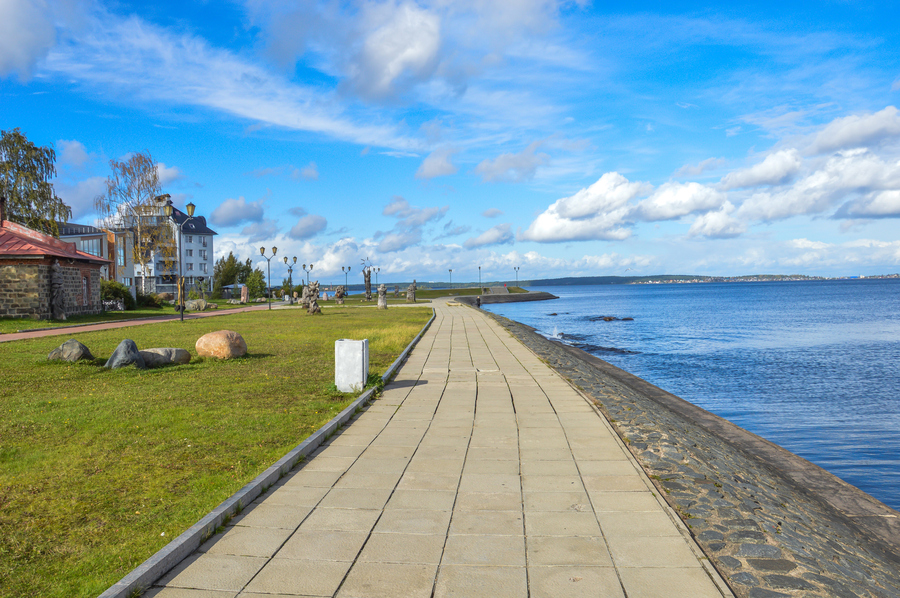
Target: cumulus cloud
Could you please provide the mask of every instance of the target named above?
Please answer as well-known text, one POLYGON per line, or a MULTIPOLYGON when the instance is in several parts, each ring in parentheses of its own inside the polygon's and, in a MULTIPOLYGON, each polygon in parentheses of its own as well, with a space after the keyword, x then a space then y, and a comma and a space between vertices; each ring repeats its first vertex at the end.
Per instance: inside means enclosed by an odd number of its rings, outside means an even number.
POLYGON ((422 239, 422 232, 420 227, 408 230, 400 230, 395 232, 391 232, 384 235, 377 246, 377 250, 382 253, 390 253, 400 251, 420 243, 422 239))
POLYGON ((215 209, 213 211, 210 217, 210 222, 220 226, 234 226, 246 222, 261 222, 263 219, 263 207, 264 199, 260 199, 254 202, 248 202, 242 196, 237 199, 230 198, 226 200, 215 209))
POLYGON ((444 225, 442 233, 433 240, 437 240, 457 236, 467 233, 471 230, 471 226, 463 225, 456 226, 452 220, 444 225))
POLYGON ((248 243, 255 243, 273 238, 278 232, 280 228, 275 220, 269 219, 263 219, 262 221, 253 223, 244 227, 241 231, 240 235, 248 235, 248 243))
POLYGON ((295 179, 300 178, 308 180, 318 180, 319 174, 316 163, 311 161, 310 163, 300 169, 294 169, 291 176, 295 179))
POLYGON ((428 179, 455 174, 459 169, 451 162, 451 156, 459 150, 447 147, 435 150, 425 158, 414 176, 420 179, 428 179))
POLYGON ((73 183, 61 181, 58 179, 53 182, 53 186, 56 193, 63 201, 67 205, 71 207, 73 212, 73 219, 78 219, 94 211, 94 198, 106 192, 106 177, 92 177, 87 179, 73 183))
POLYGON ((719 210, 711 211, 699 216, 692 225, 689 231, 689 236, 703 236, 709 238, 731 238, 739 236, 746 231, 746 224, 735 218, 731 215, 736 209, 730 202, 726 201, 719 210))
POLYGON ((57 145, 60 149, 58 156, 58 163, 63 166, 75 169, 81 169, 89 162, 91 158, 83 144, 76 140, 58 140, 57 145))
POLYGON ((809 149, 811 153, 819 154, 841 149, 845 149, 876 145, 889 138, 900 138, 900 114, 895 106, 889 106, 873 114, 869 113, 835 119, 816 135, 809 149))
POLYGON ((900 217, 900 188, 867 194, 848 202, 838 210, 835 216, 839 218, 875 218, 900 217))
POLYGON ((422 242, 422 227, 427 224, 441 220, 448 210, 450 206, 422 208, 410 205, 408 201, 402 197, 396 195, 384 208, 382 214, 398 219, 392 230, 386 233, 376 233, 375 238, 381 239, 378 245, 378 251, 388 253, 399 251, 422 242))
POLYGON ((708 170, 716 169, 724 165, 727 162, 722 158, 708 158, 695 165, 685 165, 675 172, 675 177, 690 176, 697 176, 708 170))
POLYGON ((541 242, 555 242, 596 239, 619 240, 627 238, 631 231, 625 227, 625 220, 629 212, 628 202, 648 186, 639 182, 631 182, 617 172, 604 173, 597 182, 569 197, 561 198, 552 204, 532 222, 528 229, 521 234, 520 239, 541 242))
POLYGON ((481 213, 483 217, 490 218, 494 218, 504 214, 503 211, 496 208, 490 208, 481 213))
POLYGON ((763 161, 749 168, 731 172, 721 179, 720 187, 725 190, 753 187, 764 185, 778 185, 799 171, 802 165, 802 160, 799 153, 795 148, 776 152, 767 156, 763 161))
POLYGON ((288 234, 289 237, 300 240, 311 238, 323 230, 327 227, 327 220, 323 217, 318 215, 310 214, 301 217, 295 225, 291 229, 288 234))
POLYGON ((694 182, 690 182, 685 184, 670 182, 662 185, 649 197, 639 203, 635 212, 641 219, 649 221, 669 220, 678 218, 696 212, 717 209, 725 202, 726 198, 724 194, 707 186, 694 182))
POLYGON ((160 161, 157 165, 160 186, 164 186, 179 180, 182 180, 186 178, 180 169, 176 167, 169 167, 160 161))
POLYGON ((487 159, 478 164, 474 170, 476 174, 481 175, 484 182, 498 181, 520 182, 532 179, 538 167, 550 161, 550 156, 545 153, 537 153, 536 150, 542 145, 543 141, 535 141, 519 154, 505 153, 493 160, 487 159))
POLYGON ((15 73, 21 81, 29 81, 37 62, 45 57, 56 42, 56 34, 52 18, 52 11, 45 0, 22 1, 12 0, 0 1, 0 78, 15 73))
POLYGON ((491 228, 477 236, 467 239, 464 243, 465 249, 470 249, 492 245, 507 244, 512 244, 514 240, 514 236, 511 230, 511 224, 505 223, 491 228))

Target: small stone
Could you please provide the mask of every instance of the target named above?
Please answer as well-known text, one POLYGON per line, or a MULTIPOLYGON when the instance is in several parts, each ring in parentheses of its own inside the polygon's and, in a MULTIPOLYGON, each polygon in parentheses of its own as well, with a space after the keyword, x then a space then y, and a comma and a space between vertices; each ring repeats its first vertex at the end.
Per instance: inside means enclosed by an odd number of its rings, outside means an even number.
POLYGON ((215 357, 221 359, 227 359, 244 356, 247 352, 247 344, 238 332, 227 330, 221 330, 206 334, 197 341, 195 347, 199 356, 208 357, 215 357))
POLYGON ((150 348, 139 352, 145 363, 148 368, 155 368, 167 365, 181 365, 189 363, 191 358, 190 353, 186 350, 178 348, 150 348))
POLYGON ((783 593, 774 591, 759 587, 755 587, 750 590, 749 597, 752 598, 790 598, 788 594, 783 593))
POLYGON ((94 358, 90 351, 85 345, 74 339, 69 339, 57 348, 52 351, 48 356, 48 361, 61 360, 69 362, 75 362, 82 359, 93 360, 94 358))
POLYGON ((730 576, 730 580, 738 584, 750 586, 758 586, 759 582, 755 576, 748 572, 740 572, 730 576))
POLYGON ((714 552, 718 552, 723 550, 726 548, 726 544, 722 542, 707 543, 707 548, 714 552))
POLYGON ((766 536, 762 531, 742 530, 733 533, 729 535, 729 540, 734 542, 751 541, 756 541, 763 542, 766 540, 766 536))
POLYGON ((104 366, 105 368, 114 369, 125 367, 132 365, 140 369, 146 369, 146 365, 134 341, 130 339, 124 339, 117 347, 104 366))
POLYGON ((722 556, 718 558, 719 563, 729 568, 733 569, 737 569, 742 567, 741 561, 733 557, 729 556, 722 556))
POLYGON ((814 585, 802 579, 784 575, 769 575, 765 577, 765 581, 771 586, 777 589, 798 590, 813 590, 817 588, 814 585))
POLYGON ((764 558, 781 558, 781 550, 777 547, 764 544, 745 544, 740 545, 739 549, 736 556, 764 558))
POLYGON ((204 299, 195 299, 193 300, 189 300, 185 302, 185 309, 188 311, 202 311, 208 308, 208 302, 204 299))
POLYGON ((745 529, 760 530, 758 523, 754 520, 750 519, 729 519, 724 521, 722 523, 730 528, 745 529))
POLYGON ((771 571, 788 572, 797 567, 796 563, 785 559, 748 559, 747 562, 755 569, 763 571, 771 571))
POLYGON ((715 531, 709 530, 701 533, 696 537, 702 541, 720 541, 724 539, 724 535, 715 531))

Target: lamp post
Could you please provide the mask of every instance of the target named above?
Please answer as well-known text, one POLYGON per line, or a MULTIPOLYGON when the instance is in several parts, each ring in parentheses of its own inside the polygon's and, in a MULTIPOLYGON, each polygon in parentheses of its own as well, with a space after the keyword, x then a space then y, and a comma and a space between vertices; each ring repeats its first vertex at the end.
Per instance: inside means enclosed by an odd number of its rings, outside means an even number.
POLYGON ((308 286, 310 283, 310 275, 313 268, 313 264, 309 264, 309 269, 307 270, 306 264, 301 265, 303 269, 307 274, 307 278, 306 282, 308 286))
POLYGON ((516 266, 514 269, 516 273, 516 285, 518 288, 518 272, 520 269, 520 267, 516 266))
POLYGON ((268 309, 271 310, 271 297, 269 296, 271 292, 271 271, 270 267, 271 259, 273 259, 277 253, 277 247, 272 247, 272 257, 265 257, 265 248, 260 246, 260 253, 267 261, 268 284, 267 295, 268 309))
POLYGON ((375 271, 376 283, 376 289, 378 286, 378 274, 380 271, 380 267, 372 269, 375 271))
POLYGON ((449 273, 450 280, 449 284, 451 290, 452 288, 452 269, 448 269, 449 273))
MULTIPOLYGON (((184 224, 191 220, 196 206, 192 203, 188 203, 186 207, 188 218, 183 221, 180 225, 176 224, 179 230, 178 247, 178 254, 179 276, 178 282, 179 288, 179 306, 180 318, 183 323, 184 319, 184 312, 185 308, 184 297, 184 290, 182 270, 182 234, 184 224)), ((164 208, 165 215, 169 218, 173 218, 174 210, 173 206, 169 203, 164 208)))
POLYGON ((479 276, 479 295, 481 292, 482 287, 481 270, 481 266, 478 266, 479 276))
POLYGON ((292 270, 297 261, 297 257, 295 255, 293 258, 293 263, 290 263, 286 255, 284 258, 284 263, 288 266, 289 276, 288 287, 289 285, 289 304, 292 305, 293 303, 293 298, 292 277, 292 270))
POLYGON ((348 278, 348 274, 351 268, 350 266, 346 267, 342 267, 342 271, 344 271, 345 275, 345 290, 349 295, 348 278))

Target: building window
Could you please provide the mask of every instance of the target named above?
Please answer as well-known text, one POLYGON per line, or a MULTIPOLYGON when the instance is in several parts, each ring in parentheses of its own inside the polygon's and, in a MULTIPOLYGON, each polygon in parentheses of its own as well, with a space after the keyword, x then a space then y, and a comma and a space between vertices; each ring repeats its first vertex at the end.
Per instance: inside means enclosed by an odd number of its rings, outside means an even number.
POLYGON ((121 244, 117 245, 117 266, 126 266, 124 239, 121 244))
POLYGON ((203 260, 207 260, 207 251, 205 250, 200 250, 199 255, 200 253, 200 258, 203 260))
POLYGON ((207 237, 203 237, 202 236, 201 241, 203 247, 207 247, 207 237))
POLYGON ((189 235, 185 238, 187 239, 186 241, 187 243, 191 243, 193 242, 193 238, 192 235, 189 235))
POLYGON ((206 263, 201 263, 200 265, 200 269, 203 273, 207 273, 208 272, 206 263))
POLYGON ((193 269, 193 263, 187 263, 186 269, 189 271, 192 271, 193 269))
POLYGON ((186 252, 188 257, 193 257, 193 250, 191 249, 187 249, 186 252))
POLYGON ((82 239, 80 243, 81 245, 81 251, 93 255, 97 256, 101 256, 101 248, 100 239, 82 239))

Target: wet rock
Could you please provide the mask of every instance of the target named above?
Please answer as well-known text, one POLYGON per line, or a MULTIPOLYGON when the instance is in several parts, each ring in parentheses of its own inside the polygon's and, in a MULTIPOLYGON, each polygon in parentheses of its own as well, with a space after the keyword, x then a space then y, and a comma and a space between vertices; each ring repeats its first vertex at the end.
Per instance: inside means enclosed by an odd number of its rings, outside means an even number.
POLYGON ((70 362, 75 362, 84 359, 93 360, 94 358, 90 351, 85 345, 74 339, 69 339, 61 345, 48 354, 48 360, 52 361, 59 360, 70 362))
POLYGON ((146 365, 134 341, 130 339, 124 339, 117 347, 104 366, 105 368, 114 369, 125 367, 132 365, 140 369, 146 369, 146 365))

